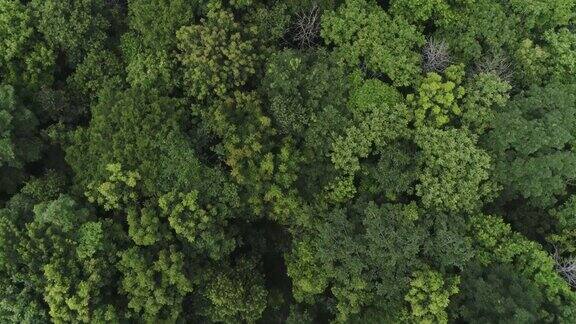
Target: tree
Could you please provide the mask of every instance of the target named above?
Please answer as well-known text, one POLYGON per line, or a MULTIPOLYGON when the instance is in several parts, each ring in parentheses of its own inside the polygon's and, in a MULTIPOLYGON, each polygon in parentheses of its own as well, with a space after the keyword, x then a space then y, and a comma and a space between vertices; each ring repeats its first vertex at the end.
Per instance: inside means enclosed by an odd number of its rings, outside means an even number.
POLYGON ((355 124, 345 129, 345 133, 333 141, 331 159, 335 168, 343 173, 343 177, 336 180, 337 182, 329 185, 329 190, 333 191, 335 199, 339 200, 354 194, 355 190, 351 183, 355 173, 360 170, 360 158, 365 158, 371 153, 373 144, 376 148, 381 148, 392 142, 408 135, 407 129, 409 118, 408 111, 399 92, 393 88, 376 79, 372 79, 367 81, 352 92, 348 107, 352 112, 355 124))
POLYGON ((26 175, 24 168, 26 164, 38 160, 40 157, 42 146, 37 130, 38 122, 34 114, 19 103, 14 88, 8 85, 0 85, 0 188, 0 194, 13 193, 26 175))
POLYGON ((416 194, 420 196, 425 207, 441 211, 455 212, 476 210, 487 200, 495 194, 497 188, 490 178, 492 168, 490 156, 483 150, 476 146, 476 139, 467 133, 453 129, 444 131, 431 128, 424 128, 415 134, 415 142, 422 151, 418 158, 420 169, 418 176, 419 182, 416 186, 416 194))
POLYGON ((536 43, 530 39, 525 39, 516 53, 517 65, 517 74, 521 75, 523 83, 528 86, 533 84, 544 85, 550 82, 571 83, 576 82, 573 76, 576 66, 576 38, 571 30, 566 28, 562 28, 557 31, 549 30, 542 35, 543 40, 542 44, 536 43))
POLYGON ((36 90, 43 85, 49 85, 52 81, 52 73, 55 63, 55 55, 53 49, 46 43, 37 29, 34 23, 33 13, 29 7, 19 1, 13 0, 1 0, 0 5, 0 37, 3 41, 0 45, 0 61, 1 83, 9 83, 22 88, 22 93, 25 90, 36 90))
POLYGON ((137 247, 133 247, 120 253, 120 260, 117 268, 122 273, 121 290, 128 298, 128 306, 130 310, 130 315, 134 320, 155 321, 177 321, 182 311, 182 303, 185 296, 192 291, 192 286, 186 274, 183 254, 174 246, 155 252, 137 247))
POLYGON ((559 256, 570 257, 576 253, 576 220, 573 215, 576 208, 576 197, 572 196, 564 202, 560 207, 550 210, 550 215, 555 222, 556 225, 553 233, 548 236, 548 241, 554 245, 555 251, 559 256))
POLYGON ((423 71, 427 73, 432 72, 441 73, 450 65, 452 58, 451 58, 448 44, 443 40, 439 40, 432 38, 428 38, 424 47, 422 51, 423 61, 423 71))
POLYGON ((416 23, 422 23, 432 19, 447 18, 451 15, 449 2, 444 0, 434 0, 430 1, 420 0, 392 0, 390 3, 390 10, 393 14, 402 16, 411 22, 416 23))
POLYGON ((567 183, 571 180, 576 161, 575 156, 570 147, 575 133, 574 127, 575 111, 574 85, 551 84, 543 88, 536 87, 529 91, 518 95, 508 104, 506 108, 498 113, 494 122, 492 131, 488 133, 485 144, 493 156, 495 163, 495 179, 503 185, 506 199, 523 198, 534 207, 547 207, 551 206, 567 194, 567 183))
POLYGON ((189 1, 178 0, 174 1, 155 0, 151 1, 137 0, 129 2, 128 9, 128 16, 130 28, 140 35, 141 43, 148 48, 156 50, 166 50, 172 49, 177 42, 176 37, 176 33, 181 27, 193 23, 195 17, 201 4, 197 0, 189 1))
POLYGON ((181 53, 179 58, 184 67, 183 73, 184 77, 184 83, 190 96, 199 100, 218 98, 226 98, 235 88, 242 87, 256 71, 258 57, 255 51, 256 45, 254 40, 256 27, 241 28, 231 12, 225 10, 219 2, 210 2, 206 18, 201 20, 201 24, 182 27, 177 33, 178 47, 181 53))
POLYGON ((122 92, 107 90, 100 97, 100 102, 93 107, 92 122, 87 129, 79 129, 73 134, 72 143, 67 152, 67 158, 77 175, 78 190, 94 202, 108 210, 125 215, 129 226, 129 234, 138 245, 151 245, 171 237, 170 228, 180 235, 184 241, 193 242, 195 247, 206 251, 215 258, 219 258, 233 250, 235 246, 232 234, 227 228, 227 220, 235 215, 234 210, 239 204, 236 189, 219 169, 204 166, 197 158, 190 139, 180 127, 184 111, 180 110, 178 100, 160 96, 154 92, 143 95, 137 88, 122 92), (100 161, 101 165, 92 162, 100 161))
POLYGON ((462 114, 462 109, 459 105, 459 100, 465 95, 465 88, 461 86, 464 76, 464 65, 455 65, 446 69, 445 74, 446 82, 442 82, 442 78, 439 74, 432 72, 428 73, 419 86, 416 94, 408 94, 407 100, 414 110, 414 122, 416 127, 427 126, 440 128, 462 114))
POLYGON ((405 197, 408 201, 412 197, 415 191, 416 179, 418 171, 415 159, 417 148, 415 144, 410 141, 402 140, 383 147, 378 152, 379 156, 378 160, 374 164, 366 163, 362 165, 361 173, 364 175, 360 178, 359 193, 362 195, 372 194, 373 199, 384 196, 384 198, 393 202, 402 201, 405 197))
POLYGON ((33 0, 30 4, 33 10, 34 17, 38 22, 38 27, 42 32, 43 36, 53 49, 64 51, 68 62, 73 66, 81 62, 88 51, 97 50, 102 48, 107 37, 107 30, 110 26, 110 23, 106 16, 104 2, 95 0, 65 1, 48 0, 48 1, 33 0))
POLYGON ((30 322, 37 321, 45 321, 49 319, 48 308, 43 298, 43 283, 41 261, 44 256, 40 255, 40 259, 32 258, 27 258, 27 253, 18 248, 18 244, 26 239, 26 232, 24 226, 27 220, 33 219, 33 200, 23 195, 14 195, 0 211, 0 260, 3 260, 0 264, 0 320, 9 322, 26 321, 30 322))
POLYGON ((519 275, 516 269, 508 264, 499 264, 483 267, 473 263, 470 268, 463 273, 460 294, 456 295, 452 302, 451 314, 454 320, 460 319, 472 323, 517 323, 538 322, 540 309, 546 307, 543 295, 529 279, 519 275))
POLYGON ((192 180, 198 177, 199 161, 195 158, 195 154, 181 129, 180 122, 183 115, 179 100, 161 96, 156 91, 142 92, 137 89, 118 91, 107 88, 99 95, 99 100, 92 109, 92 120, 88 128, 78 128, 72 135, 71 144, 67 149, 67 160, 76 172, 77 182, 85 192, 90 183, 99 183, 108 178, 107 165, 118 163, 127 170, 138 172, 141 178, 141 190, 145 196, 153 196, 157 191, 166 192, 174 189, 186 191, 192 180), (176 166, 168 161, 178 160, 187 162, 176 166), (176 182, 168 181, 175 178, 176 182), (162 168, 169 165, 174 167, 162 168))
POLYGON ((81 115, 87 112, 83 110, 89 110, 89 105, 94 102, 99 93, 105 89, 114 88, 122 88, 124 84, 125 73, 124 73, 120 58, 111 51, 102 49, 97 49, 87 53, 82 62, 77 65, 73 73, 67 80, 70 90, 70 96, 79 111, 73 111, 69 108, 64 115, 81 115))
POLYGON ((458 286, 461 278, 457 277, 445 280, 440 273, 433 271, 419 271, 414 274, 414 278, 410 283, 410 289, 404 300, 410 303, 410 313, 408 317, 411 321, 423 323, 448 323, 448 317, 445 309, 446 309, 450 301, 450 297, 459 291, 458 286))
POLYGON ((0 0, 0 323, 132 323, 445 323, 449 322, 576 323, 576 197, 575 192, 576 156, 573 151, 576 133, 576 2, 572 0, 107 0, 0 0))
POLYGON ((307 11, 301 11, 297 14, 297 18, 295 23, 292 28, 293 38, 302 48, 314 46, 320 33, 320 11, 317 5, 313 4, 307 11))
POLYGON ((322 36, 328 45, 333 44, 345 64, 352 67, 365 66, 367 70, 384 74, 392 80, 395 86, 410 86, 420 72, 421 59, 417 49, 425 43, 424 36, 412 25, 402 17, 391 17, 373 2, 364 0, 348 0, 335 11, 330 11, 324 14, 322 21, 322 36))
POLYGON ((146 89, 152 89, 159 90, 164 93, 168 93, 181 84, 180 75, 176 73, 177 60, 174 53, 164 49, 160 50, 148 49, 143 43, 139 41, 138 34, 129 32, 123 35, 122 40, 122 49, 128 63, 126 67, 127 81, 131 86, 146 89))
MULTIPOLYGON (((201 250, 205 250, 213 259, 218 259, 232 252, 236 247, 236 241, 227 228, 228 222, 233 215, 228 209, 222 206, 216 206, 205 209, 199 206, 198 190, 185 194, 172 192, 160 197, 159 204, 161 211, 166 214, 171 228, 180 236, 194 246, 201 250)), ((234 187, 229 186, 221 189, 231 191, 234 196, 234 187)), ((213 202, 217 204, 221 203, 217 201, 213 202)))
POLYGON ((221 270, 216 273, 214 278, 209 279, 206 289, 205 296, 209 303, 205 311, 207 317, 216 322, 239 322, 254 323, 261 318, 263 312, 267 304, 268 293, 264 285, 264 280, 256 268, 254 261, 245 259, 240 259, 235 267, 221 270))
POLYGON ((511 89, 511 85, 493 73, 479 73, 465 84, 466 92, 461 104, 463 112, 461 118, 461 124, 476 134, 480 135, 484 133, 493 126, 496 117, 496 113, 503 110, 509 99, 509 93, 511 89))
MULTIPOLYGON (((476 252, 474 261, 485 267, 494 264, 511 264, 515 271, 515 276, 527 278, 543 295, 542 306, 538 307, 536 317, 538 321, 573 321, 576 316, 574 312, 574 306, 576 302, 576 294, 556 271, 554 261, 550 255, 536 242, 528 240, 521 235, 511 230, 510 226, 502 221, 499 217, 482 215, 477 215, 471 219, 470 233, 476 252)), ((536 295, 530 296, 538 300, 536 295)), ((491 309, 497 312, 502 310, 491 309)), ((524 312, 523 316, 529 315, 524 312)), ((498 316, 494 314, 489 316, 498 316)))
POLYGON ((439 128, 445 128, 451 126, 464 127, 476 134, 481 134, 493 123, 495 112, 500 109, 506 104, 511 86, 499 76, 497 72, 489 68, 476 74, 472 78, 465 79, 465 70, 463 64, 448 66, 441 75, 435 72, 429 72, 419 85, 416 92, 407 95, 408 104, 412 108, 414 116, 414 126, 418 128, 424 126, 439 128))
POLYGON ((314 54, 302 53, 292 50, 287 50, 275 53, 268 59, 265 70, 265 75, 262 81, 262 94, 267 97, 270 104, 269 111, 273 124, 279 132, 297 137, 303 137, 305 131, 317 118, 321 111, 330 107, 338 108, 345 104, 349 86, 346 81, 347 78, 342 68, 331 62, 331 56, 327 53, 321 51, 314 54))
POLYGON ((292 278, 294 296, 297 301, 312 304, 320 301, 321 295, 328 291, 334 296, 336 304, 334 312, 338 321, 344 322, 359 313, 365 307, 372 305, 386 311, 391 318, 399 318, 403 305, 403 298, 407 292, 410 279, 407 273, 419 266, 421 261, 416 258, 425 235, 422 228, 416 223, 419 216, 415 205, 407 206, 396 204, 378 206, 372 202, 358 207, 359 214, 340 209, 326 211, 311 232, 307 232, 305 236, 297 237, 293 249, 286 257, 288 275, 292 278))
POLYGON ((95 221, 85 221, 80 227, 75 227, 73 222, 87 218, 87 210, 75 210, 77 204, 67 196, 60 196, 57 200, 47 203, 38 204, 34 208, 36 223, 30 224, 28 228, 32 241, 28 244, 38 244, 54 250, 49 262, 42 267, 47 284, 43 295, 50 309, 49 314, 53 320, 64 322, 77 320, 83 322, 117 319, 115 300, 115 272, 110 270, 115 261, 116 244, 121 243, 118 237, 114 237, 114 233, 118 231, 113 225, 95 221), (47 228, 45 224, 56 227, 65 235, 72 231, 76 230, 72 237, 76 237, 77 242, 70 247, 66 247, 66 240, 62 237, 55 236, 49 237, 50 233, 59 231, 47 228), (72 256, 65 253, 72 252, 72 256))
POLYGON ((36 204, 32 207, 34 201, 25 195, 17 196, 11 202, 7 209, 2 210, 2 236, 13 240, 3 240, 1 246, 4 263, 2 270, 3 285, 7 285, 5 292, 9 293, 20 287, 21 293, 15 296, 8 296, 4 304, 2 316, 13 316, 20 314, 23 298, 30 301, 31 307, 25 316, 30 319, 39 319, 49 315, 54 322, 66 322, 75 321, 82 322, 119 320, 117 311, 123 304, 116 294, 116 272, 114 267, 118 246, 124 242, 120 229, 109 221, 97 221, 89 210, 81 207, 70 196, 60 195, 57 199, 36 204), (34 298, 34 294, 41 294, 43 301, 34 298))
POLYGON ((147 88, 154 88, 164 91, 171 91, 181 83, 180 75, 176 70, 176 52, 177 42, 176 33, 181 27, 193 24, 200 5, 198 1, 171 1, 156 0, 152 1, 131 1, 128 5, 128 23, 130 30, 122 36, 121 46, 127 62, 127 80, 133 86, 139 86, 147 88))
POLYGON ((438 27, 437 34, 450 43, 451 47, 466 63, 479 59, 483 55, 509 51, 514 51, 518 46, 523 38, 531 34, 538 35, 543 31, 568 24, 575 4, 566 0, 552 2, 540 1, 532 1, 528 3, 519 1, 481 0, 472 2, 461 1, 451 6, 450 12, 441 16, 435 23, 438 27))

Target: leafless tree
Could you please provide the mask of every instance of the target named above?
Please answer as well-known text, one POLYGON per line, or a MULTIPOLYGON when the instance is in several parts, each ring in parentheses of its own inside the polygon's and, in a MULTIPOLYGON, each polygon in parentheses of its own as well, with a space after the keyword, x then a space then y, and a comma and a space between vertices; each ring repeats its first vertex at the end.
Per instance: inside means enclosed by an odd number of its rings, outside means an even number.
POLYGON ((295 41, 303 48, 308 47, 313 47, 316 43, 319 37, 320 29, 320 17, 321 15, 320 10, 317 4, 313 4, 309 9, 302 10, 296 14, 296 18, 294 23, 291 29, 292 36, 295 41))
POLYGON ((443 40, 438 40, 434 38, 428 38, 424 47, 422 51, 423 59, 423 68, 424 72, 442 72, 450 65, 451 61, 450 53, 448 44, 443 40))
POLYGON ((512 65, 509 60, 505 55, 502 54, 486 55, 476 63, 476 74, 485 73, 491 73, 497 76, 501 79, 509 83, 513 82, 513 72, 512 65))
POLYGON ((557 248, 553 256, 555 263, 556 271, 568 282, 571 287, 576 288, 576 258, 572 257, 568 258, 564 258, 560 256, 557 248))

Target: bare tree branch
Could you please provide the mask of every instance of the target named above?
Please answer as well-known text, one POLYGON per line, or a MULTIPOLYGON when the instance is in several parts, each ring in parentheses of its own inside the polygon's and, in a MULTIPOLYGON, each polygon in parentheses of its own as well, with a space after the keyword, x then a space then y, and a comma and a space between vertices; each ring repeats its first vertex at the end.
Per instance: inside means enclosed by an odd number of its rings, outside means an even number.
POLYGON ((302 48, 307 47, 311 47, 315 46, 317 41, 319 37, 320 29, 320 10, 317 4, 313 4, 308 10, 303 10, 296 14, 296 20, 291 29, 292 34, 294 39, 302 48))
POLYGON ((568 258, 562 258, 559 253, 555 247, 555 251, 553 255, 555 262, 556 271, 568 282, 571 287, 576 288, 576 258, 572 257, 568 258))
POLYGON ((451 59, 448 44, 443 40, 439 40, 432 38, 428 38, 424 47, 422 51, 423 61, 423 68, 424 72, 443 72, 451 63, 451 59))
POLYGON ((489 56, 484 56, 480 61, 476 63, 476 73, 489 73, 493 74, 497 76, 501 79, 511 84, 513 80, 513 72, 512 65, 506 56, 502 54, 496 54, 489 56))

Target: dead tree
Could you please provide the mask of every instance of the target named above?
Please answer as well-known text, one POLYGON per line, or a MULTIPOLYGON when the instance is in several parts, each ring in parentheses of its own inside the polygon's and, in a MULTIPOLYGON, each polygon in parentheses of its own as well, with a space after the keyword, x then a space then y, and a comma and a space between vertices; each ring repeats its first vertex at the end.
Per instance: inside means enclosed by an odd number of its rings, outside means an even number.
POLYGON ((448 44, 443 40, 439 40, 432 38, 428 38, 424 47, 422 51, 423 61, 423 68, 424 72, 436 72, 440 73, 444 71, 451 63, 451 59, 448 44))
POLYGON ((568 283, 572 288, 576 288, 576 258, 573 257, 569 258, 562 258, 559 254, 557 249, 553 256, 555 262, 555 266, 556 270, 568 283))
POLYGON ((495 75, 499 77, 500 79, 509 83, 513 82, 513 72, 512 65, 506 56, 502 54, 496 54, 492 55, 487 55, 480 59, 476 64, 476 74, 486 73, 490 73, 495 75))
POLYGON ((321 15, 319 7, 314 3, 309 9, 298 12, 294 23, 291 29, 292 38, 302 48, 307 48, 315 46, 320 34, 320 17, 321 15))

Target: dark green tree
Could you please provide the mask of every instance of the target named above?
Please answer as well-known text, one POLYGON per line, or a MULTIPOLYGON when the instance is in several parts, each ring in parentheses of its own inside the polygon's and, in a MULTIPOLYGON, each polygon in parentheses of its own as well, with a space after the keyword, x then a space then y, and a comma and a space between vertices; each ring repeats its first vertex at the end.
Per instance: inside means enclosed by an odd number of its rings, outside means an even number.
POLYGON ((530 205, 538 207, 549 207, 567 195, 569 183, 573 177, 574 169, 576 165, 576 157, 571 147, 575 137, 574 122, 576 115, 576 101, 574 85, 551 84, 542 88, 537 87, 516 97, 501 111, 497 114, 493 126, 493 130, 488 134, 485 144, 492 154, 495 162, 495 179, 503 185, 506 199, 524 198, 530 205))
POLYGON ((48 45, 38 30, 36 23, 35 25, 33 12, 30 7, 17 0, 3 0, 0 4, 0 36, 3 40, 0 46, 0 82, 13 84, 15 86, 21 87, 20 91, 29 90, 36 90, 41 86, 50 84, 53 81, 51 73, 53 71, 55 63, 55 55, 52 47, 48 45))
POLYGON ((40 158, 42 147, 42 143, 39 137, 38 130, 38 120, 32 112, 24 107, 18 100, 14 88, 8 85, 0 85, 0 195, 13 193, 18 190, 18 186, 25 179, 26 175, 25 167, 27 163, 34 162, 40 158))
MULTIPOLYGON (((5 321, 22 314, 29 321, 40 320, 48 315, 53 322, 73 322, 116 321, 124 316, 118 312, 122 307, 122 300, 117 294, 117 272, 115 271, 116 253, 125 240, 120 228, 111 222, 96 220, 90 210, 79 206, 70 196, 60 195, 54 200, 34 204, 36 199, 24 193, 15 196, 7 207, 0 212, 2 221, 2 240, 0 245, 3 264, 1 274, 4 294, 1 315, 5 321), (22 302, 29 302, 31 306, 25 306, 22 302)), ((50 189, 53 184, 46 182, 43 188, 50 189)))

